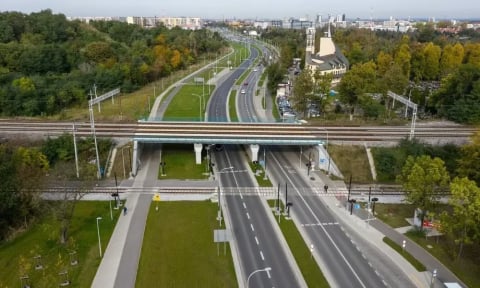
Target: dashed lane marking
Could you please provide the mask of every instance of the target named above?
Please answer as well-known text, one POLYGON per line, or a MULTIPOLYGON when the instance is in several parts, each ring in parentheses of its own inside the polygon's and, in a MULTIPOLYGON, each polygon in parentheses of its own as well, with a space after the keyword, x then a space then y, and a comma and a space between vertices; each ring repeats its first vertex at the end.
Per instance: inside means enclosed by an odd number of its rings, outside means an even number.
POLYGON ((248 219, 250 219, 250 216, 248 212, 246 214, 248 219))
POLYGON ((253 231, 255 231, 254 228, 253 224, 250 224, 252 232, 253 231))
POLYGON ((246 209, 247 208, 245 202, 243 202, 243 207, 246 209))
POLYGON ((255 235, 255 240, 257 245, 259 245, 259 242, 257 237, 255 235))
POLYGON ((260 251, 260 255, 263 261, 265 261, 265 259, 262 251, 260 251))

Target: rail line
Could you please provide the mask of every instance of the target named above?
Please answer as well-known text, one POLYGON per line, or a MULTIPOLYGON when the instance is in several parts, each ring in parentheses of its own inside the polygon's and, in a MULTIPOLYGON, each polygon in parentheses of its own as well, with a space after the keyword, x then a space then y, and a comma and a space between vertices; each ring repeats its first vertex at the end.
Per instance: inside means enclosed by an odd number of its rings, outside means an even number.
MULTIPOLYGON (((181 138, 190 137, 220 137, 242 138, 255 137, 267 139, 290 139, 299 138, 310 139, 317 138, 333 140, 356 141, 396 141, 409 136, 411 127, 403 126, 367 126, 363 127, 357 126, 314 126, 291 124, 253 123, 186 122, 149 122, 127 123, 99 123, 95 124, 96 135, 100 137, 118 137, 122 138, 149 137, 177 137, 181 138)), ((35 134, 45 136, 56 136, 66 133, 72 133, 74 125, 77 136, 91 136, 91 123, 81 122, 54 122, 26 121, 0 120, 0 134, 35 134)), ((415 128, 415 138, 440 138, 467 139, 479 129, 463 126, 423 126, 415 128)))

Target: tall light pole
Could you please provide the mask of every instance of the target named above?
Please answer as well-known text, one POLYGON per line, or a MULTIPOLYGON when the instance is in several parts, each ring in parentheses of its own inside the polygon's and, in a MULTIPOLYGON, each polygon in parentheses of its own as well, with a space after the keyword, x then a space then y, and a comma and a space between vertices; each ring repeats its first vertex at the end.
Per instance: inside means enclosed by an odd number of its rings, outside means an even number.
POLYGON ((200 95, 193 93, 192 94, 193 96, 197 96, 199 99, 200 104, 199 105, 199 113, 200 121, 204 121, 201 119, 203 119, 202 114, 202 98, 204 98, 200 95))
POLYGON ((97 228, 98 241, 99 245, 99 253, 101 259, 102 256, 101 239, 100 237, 99 226, 99 220, 103 219, 101 218, 103 217, 98 217, 96 218, 97 228))
POLYGON ((247 278, 247 288, 249 287, 249 281, 250 279, 255 273, 260 272, 267 272, 267 274, 270 270, 271 272, 271 267, 267 267, 265 268, 256 270, 251 273, 250 274, 247 278))

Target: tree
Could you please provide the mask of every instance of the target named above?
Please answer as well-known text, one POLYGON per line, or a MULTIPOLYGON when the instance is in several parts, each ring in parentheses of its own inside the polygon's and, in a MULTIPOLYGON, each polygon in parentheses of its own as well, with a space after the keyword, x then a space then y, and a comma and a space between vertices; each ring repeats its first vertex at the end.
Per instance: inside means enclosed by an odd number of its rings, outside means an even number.
POLYGON ((408 80, 410 76, 411 64, 411 59, 410 48, 408 44, 402 44, 399 48, 395 55, 395 63, 400 66, 402 72, 404 76, 405 76, 408 80))
POLYGON ((461 147, 460 153, 461 155, 458 161, 458 166, 457 170, 458 174, 462 177, 466 177, 474 181, 480 186, 480 131, 477 131, 472 137, 471 142, 461 147))
POLYGON ((454 238, 454 241, 459 247, 457 255, 457 259, 461 257, 463 251, 464 245, 473 243, 476 241, 480 240, 480 189, 473 180, 472 181, 465 177, 461 178, 456 177, 450 185, 451 195, 449 199, 449 203, 452 208, 452 213, 444 212, 441 216, 441 230, 447 233, 454 238))
POLYGON ((421 227, 423 230, 423 222, 427 212, 434 208, 442 194, 445 194, 447 190, 449 180, 449 176, 442 159, 435 157, 434 159, 427 155, 415 157, 410 156, 408 157, 402 169, 402 171, 397 177, 397 181, 400 182, 406 193, 405 196, 405 200, 410 203, 415 205, 422 210, 420 217, 421 223, 421 227))
POLYGON ((312 75, 309 69, 305 69, 299 74, 294 83, 293 92, 292 102, 294 108, 298 111, 302 111, 305 117, 307 110, 309 104, 313 98, 313 92, 314 84, 312 75))
POLYGON ((461 123, 468 123, 473 124, 480 123, 480 100, 480 67, 477 67, 471 64, 463 64, 456 72, 445 78, 439 90, 434 95, 434 100, 439 113, 441 116, 445 116, 449 119, 461 123))
POLYGON ((443 49, 440 61, 440 72, 443 77, 455 71, 462 63, 464 55, 464 50, 461 44, 457 43, 457 44, 453 46, 448 43, 443 49))
POLYGON ((467 43, 464 48, 465 56, 465 63, 471 64, 478 68, 480 68, 480 43, 467 43))
POLYGON ((440 70, 440 64, 441 48, 438 46, 430 42, 425 47, 423 53, 424 51, 425 59, 425 64, 423 74, 426 80, 434 80, 438 79, 439 74, 440 70))
POLYGON ((377 56, 376 65, 377 63, 377 70, 379 75, 383 75, 389 68, 392 64, 393 60, 393 57, 389 54, 382 51, 381 50, 377 56))
POLYGON ((350 107, 350 120, 353 120, 353 115, 355 110, 355 106, 358 104, 359 98, 361 95, 368 92, 373 93, 376 89, 375 85, 376 79, 376 64, 372 61, 368 61, 370 62, 355 65, 349 70, 347 72, 342 79, 338 87, 339 95, 341 101, 350 107))
POLYGON ((319 70, 316 70, 313 76, 314 80, 314 88, 313 101, 319 105, 320 112, 325 113, 326 107, 328 104, 329 95, 332 83, 333 78, 333 74, 329 73, 321 74, 319 70))

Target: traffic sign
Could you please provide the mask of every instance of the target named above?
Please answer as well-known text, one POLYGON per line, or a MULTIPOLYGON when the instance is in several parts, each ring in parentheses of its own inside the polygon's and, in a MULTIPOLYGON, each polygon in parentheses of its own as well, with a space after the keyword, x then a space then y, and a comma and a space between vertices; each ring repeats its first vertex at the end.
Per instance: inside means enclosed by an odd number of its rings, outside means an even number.
POLYGON ((155 193, 153 197, 152 198, 153 201, 157 202, 161 201, 160 198, 160 194, 159 193, 155 193))

